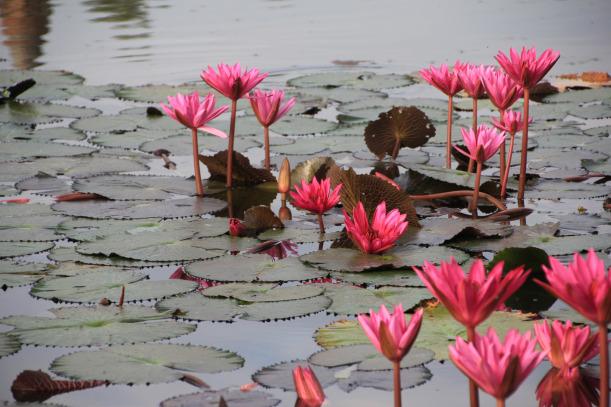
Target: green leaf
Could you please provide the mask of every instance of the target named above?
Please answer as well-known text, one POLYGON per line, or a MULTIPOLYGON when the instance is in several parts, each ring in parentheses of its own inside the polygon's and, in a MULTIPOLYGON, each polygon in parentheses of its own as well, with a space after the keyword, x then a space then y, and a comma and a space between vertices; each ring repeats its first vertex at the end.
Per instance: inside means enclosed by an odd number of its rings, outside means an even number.
POLYGON ((0 358, 13 354, 17 352, 21 349, 21 343, 13 336, 6 333, 0 333, 0 358))
POLYGON ((48 265, 40 263, 19 263, 8 260, 0 260, 0 288, 4 289, 14 287, 31 284, 45 276, 47 273, 48 265))
POLYGON ((178 396, 162 401, 159 407, 187 407, 191 406, 206 407, 221 407, 220 400, 225 400, 226 406, 237 407, 273 407, 279 404, 281 400, 273 398, 270 394, 256 390, 247 392, 234 389, 223 389, 219 390, 206 390, 202 392, 178 396))
POLYGON ((51 242, 5 242, 0 245, 0 258, 22 256, 41 252, 46 251, 50 249, 55 245, 51 242))
MULTIPOLYGON (((371 344, 343 346, 320 351, 312 355, 308 358, 308 362, 314 365, 333 368, 357 364, 357 370, 367 371, 390 370, 393 368, 392 363, 387 359, 371 344)), ((409 368, 419 366, 427 363, 433 360, 434 355, 430 350, 419 348, 412 348, 406 356, 401 360, 401 368, 409 368)))

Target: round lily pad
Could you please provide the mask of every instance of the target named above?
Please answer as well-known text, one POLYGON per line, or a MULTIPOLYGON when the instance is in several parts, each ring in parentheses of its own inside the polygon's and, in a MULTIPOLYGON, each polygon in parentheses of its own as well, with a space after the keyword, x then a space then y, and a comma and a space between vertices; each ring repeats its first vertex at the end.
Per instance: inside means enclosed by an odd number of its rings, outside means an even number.
POLYGON ((340 235, 340 232, 330 232, 322 234, 320 233, 319 229, 301 229, 285 227, 281 229, 270 229, 258 235, 259 240, 268 240, 272 239, 277 240, 290 240, 296 243, 306 243, 330 241, 339 239, 340 235))
POLYGON ((300 154, 312 154, 327 150, 335 153, 340 152, 351 152, 361 150, 366 148, 364 141, 362 136, 331 136, 325 135, 323 136, 308 138, 299 138, 292 144, 277 146, 272 149, 274 153, 287 155, 300 154))
POLYGON ((564 199, 587 199, 603 197, 609 194, 609 187, 603 185, 580 183, 574 183, 551 181, 542 181, 531 187, 526 189, 525 194, 526 198, 531 199, 551 199, 555 200, 564 199))
POLYGON ((611 101, 611 91, 607 88, 604 87, 595 89, 571 90, 555 94, 545 97, 544 102, 547 103, 582 103, 598 101, 611 101))
POLYGON ((325 105, 330 101, 335 101, 341 103, 346 103, 366 98, 384 96, 384 94, 380 92, 369 90, 346 87, 327 88, 321 87, 310 87, 306 88, 300 88, 293 92, 289 92, 289 94, 295 93, 303 96, 307 98, 315 98, 321 100, 321 104, 325 105))
POLYGON ((9 124, 3 125, 3 132, 0 136, 0 141, 25 141, 42 143, 46 143, 57 140, 81 141, 85 139, 86 135, 83 133, 70 128, 62 127, 49 128, 34 130, 30 128, 9 124))
POLYGON ((325 72, 297 77, 289 80, 287 85, 297 87, 326 87, 333 88, 341 86, 353 87, 370 90, 378 90, 406 86, 413 84, 414 82, 412 78, 406 75, 390 74, 378 74, 370 72, 325 72))
MULTIPOLYGON (((463 171, 423 165, 410 165, 409 167, 410 171, 416 172, 430 178, 447 183, 469 188, 473 188, 475 179, 475 174, 470 173, 463 171)), ((491 178, 485 176, 481 176, 481 184, 491 181, 491 178)))
MULTIPOLYGON (((165 149, 176 155, 192 155, 192 144, 191 137, 184 135, 174 135, 167 137, 153 140, 142 143, 139 148, 143 151, 148 152, 152 152, 159 149, 165 149)), ((222 151, 227 149, 227 140, 215 136, 205 135, 200 133, 198 137, 198 146, 200 150, 222 151)), ((244 152, 251 148, 262 145, 253 137, 237 137, 235 141, 235 151, 244 152)))
POLYGON ((53 209, 61 213, 68 215, 99 219, 132 219, 155 218, 175 218, 200 215, 219 211, 226 207, 226 202, 211 197, 197 198, 189 198, 175 199, 163 201, 110 201, 104 200, 61 202, 52 205, 53 209))
POLYGON ((221 390, 206 390, 202 392, 178 396, 165 400, 160 403, 160 407, 217 407, 221 404, 221 398, 227 407, 273 407, 280 404, 281 400, 273 398, 270 394, 256 390, 254 391, 244 392, 240 390, 223 389, 221 390))
POLYGON ((193 332, 197 327, 193 325, 168 319, 170 314, 160 312, 151 307, 135 305, 124 305, 123 307, 109 306, 56 308, 49 310, 55 317, 44 317, 20 315, 0 319, 0 323, 15 327, 7 334, 18 339, 24 344, 50 346, 99 346, 152 341, 173 338, 193 332))
MULTIPOLYGON (((350 392, 359 387, 370 388, 391 392, 394 388, 394 382, 389 371, 368 371, 356 370, 351 372, 349 377, 339 379, 337 384, 339 388, 346 392, 350 392)), ((402 390, 415 387, 424 384, 433 377, 431 373, 425 366, 417 366, 417 367, 406 369, 402 369, 400 378, 402 390)))
POLYGON ((50 249, 54 246, 54 242, 3 242, 0 246, 0 258, 22 256, 41 252, 46 251, 50 249))
POLYGON ((343 271, 339 272, 332 272, 330 275, 331 278, 347 283, 359 285, 386 286, 409 287, 424 287, 424 285, 416 273, 410 270, 383 270, 356 272, 347 272, 343 271))
POLYGON ((37 242, 58 240, 64 236, 56 232, 56 227, 66 218, 60 215, 28 215, 27 206, 24 209, 24 216, 4 217, 0 216, 0 230, 2 230, 0 237, 0 241, 24 241, 37 242))
POLYGON ((47 104, 10 101, 4 103, 0 104, 0 122, 6 122, 27 125, 35 125, 49 123, 58 121, 62 118, 87 118, 96 116, 102 112, 96 109, 75 107, 65 105, 45 103, 47 104))
POLYGON ((117 133, 98 133, 91 137, 91 143, 105 147, 115 147, 127 149, 138 149, 143 143, 164 138, 171 136, 178 135, 186 137, 187 133, 177 135, 178 131, 166 131, 142 129, 137 129, 133 131, 117 133))
POLYGON ((36 263, 19 263, 8 260, 0 260, 0 288, 4 289, 14 287, 31 284, 45 276, 48 268, 48 264, 36 263))
POLYGON ((55 247, 48 255, 49 259, 59 262, 67 262, 65 261, 75 262, 80 264, 109 266, 120 267, 151 267, 168 265, 168 262, 163 262, 145 261, 129 259, 114 255, 109 256, 99 255, 87 255, 76 252, 75 247, 55 247))
POLYGON ((439 245, 454 238, 458 235, 472 235, 485 238, 494 237, 496 238, 508 236, 513 232, 510 226, 495 222, 483 220, 479 220, 456 218, 425 218, 420 223, 421 228, 409 228, 400 239, 401 243, 432 245, 439 245))
POLYGON ((435 263, 453 257, 460 263, 466 261, 468 256, 463 252, 440 246, 427 247, 411 246, 402 246, 382 255, 366 254, 354 249, 342 248, 335 248, 314 252, 301 256, 300 261, 322 269, 330 271, 363 272, 361 271, 380 269, 399 269, 422 265, 425 260, 435 263))
POLYGON ((45 85, 77 85, 83 83, 85 79, 81 76, 67 71, 59 70, 49 70, 15 69, 13 70, 0 70, 0 86, 10 86, 27 79, 34 79, 38 84, 45 85))
POLYGON ((186 266, 186 272, 194 277, 226 282, 241 281, 249 282, 252 281, 273 282, 292 281, 301 281, 324 277, 329 273, 311 267, 307 267, 296 258, 292 257, 274 261, 267 256, 261 255, 243 255, 241 256, 225 256, 214 260, 197 262, 190 264, 186 266))
POLYGON ((306 361, 302 360, 294 360, 296 361, 285 362, 272 365, 264 368, 254 373, 252 377, 255 382, 267 388, 279 388, 288 391, 295 391, 292 373, 293 369, 299 366, 311 368, 316 376, 322 388, 327 387, 335 383, 337 379, 334 375, 332 370, 321 366, 311 365, 306 361))
POLYGON ((59 375, 77 380, 107 380, 116 384, 149 384, 170 382, 181 379, 186 372, 207 373, 216 373, 234 370, 243 366, 244 359, 232 352, 210 347, 189 345, 171 344, 139 344, 114 346, 100 350, 92 351, 82 351, 59 357, 52 362, 51 371, 59 375))
POLYGON ((21 343, 15 337, 10 335, 6 333, 0 333, 0 358, 13 354, 17 352, 21 349, 21 343))
POLYGON ((48 157, 63 157, 85 155, 92 153, 95 149, 87 147, 64 145, 66 144, 52 143, 22 142, 15 141, 2 143, 2 148, 0 151, 0 161, 9 161, 29 158, 48 157))
POLYGON ((32 286, 31 295, 35 297, 59 301, 81 303, 94 303, 103 298, 107 298, 113 302, 118 302, 122 291, 122 287, 125 287, 125 302, 165 298, 195 290, 199 286, 196 282, 172 279, 168 280, 146 280, 146 274, 133 271, 99 270, 82 272, 70 277, 46 278, 32 286))
POLYGON ((223 284, 211 287, 203 291, 203 295, 210 297, 232 298, 244 302, 274 302, 304 299, 318 296, 327 291, 321 287, 313 285, 290 286, 282 287, 267 283, 230 283, 228 284, 223 284))
MULTIPOLYGON (((365 371, 391 370, 393 367, 391 362, 385 357, 371 344, 365 344, 361 345, 357 345, 337 347, 315 353, 308 358, 308 362, 314 365, 333 368, 357 364, 357 369, 365 371)), ((409 368, 423 365, 433 360, 434 356, 433 352, 427 349, 419 348, 412 348, 401 362, 401 368, 409 368)))
POLYGON ((15 186, 21 191, 31 191, 36 194, 51 196, 55 196, 73 191, 69 184, 69 180, 57 178, 44 173, 40 173, 31 178, 25 179, 19 182, 15 186))

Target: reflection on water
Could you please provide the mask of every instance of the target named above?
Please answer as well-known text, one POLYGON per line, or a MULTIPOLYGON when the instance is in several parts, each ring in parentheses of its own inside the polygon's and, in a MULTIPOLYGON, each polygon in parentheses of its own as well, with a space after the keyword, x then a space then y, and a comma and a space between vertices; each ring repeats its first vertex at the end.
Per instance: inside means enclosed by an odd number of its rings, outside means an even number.
POLYGON ((118 30, 130 30, 134 29, 137 31, 133 33, 113 35, 113 39, 124 40, 148 38, 152 34, 147 30, 150 28, 147 7, 143 0, 87 0, 82 3, 87 7, 87 11, 96 16, 88 21, 107 23, 115 23, 112 28, 118 30), (146 31, 139 31, 144 28, 146 31))
POLYGON ((42 65, 36 61, 42 54, 42 46, 45 42, 43 36, 47 34, 49 30, 49 18, 51 14, 52 8, 47 0, 9 0, 5 1, 0 1, 0 21, 2 28, 2 32, 5 37, 3 44, 9 48, 14 67, 20 69, 27 69, 36 67, 42 65))

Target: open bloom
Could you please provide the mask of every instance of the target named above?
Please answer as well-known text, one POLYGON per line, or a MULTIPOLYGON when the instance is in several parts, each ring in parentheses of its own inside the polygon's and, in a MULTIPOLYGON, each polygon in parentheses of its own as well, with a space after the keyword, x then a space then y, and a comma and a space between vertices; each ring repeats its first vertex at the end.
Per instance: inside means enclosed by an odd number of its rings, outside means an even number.
POLYGON ((541 285, 554 295, 568 304, 588 319, 600 325, 605 325, 611 321, 611 273, 605 269, 603 260, 598 258, 594 250, 590 249, 585 260, 578 253, 574 253, 573 262, 565 266, 559 261, 553 257, 549 257, 549 267, 543 266, 548 283, 536 280, 541 285))
POLYGON ((309 184, 303 179, 300 186, 294 185, 295 191, 291 191, 290 194, 293 199, 293 204, 298 207, 316 214, 321 215, 336 205, 339 201, 342 184, 337 185, 335 188, 331 188, 330 179, 326 178, 319 182, 315 176, 309 184))
POLYGON ((431 292, 448 310, 456 320, 467 327, 474 328, 486 319, 490 314, 507 300, 524 282, 530 271, 524 271, 523 266, 513 269, 503 277, 503 262, 497 263, 487 276, 482 260, 477 260, 472 264, 469 274, 465 274, 454 258, 450 258, 450 263, 442 261, 439 268, 425 260, 422 270, 414 266, 413 269, 431 292))
POLYGON ((457 72, 464 68, 464 65, 457 62, 453 71, 450 71, 446 64, 441 64, 438 68, 431 65, 428 69, 423 69, 419 71, 422 77, 430 84, 437 88, 445 94, 449 96, 453 96, 461 90, 462 90, 462 85, 458 76, 457 72))
POLYGON ((540 382, 537 387, 536 392, 536 397, 539 403, 539 407, 587 407, 599 405, 599 395, 598 393, 599 379, 588 375, 585 371, 580 371, 580 369, 573 369, 568 372, 564 372, 552 367, 540 382))
POLYGON ((200 102, 200 97, 197 91, 191 94, 185 95, 179 93, 174 97, 168 96, 169 107, 162 103, 161 106, 168 116, 179 122, 188 128, 193 129, 199 129, 225 139, 227 136, 223 131, 210 127, 205 126, 205 124, 216 118, 227 110, 229 106, 222 106, 215 110, 215 95, 209 94, 204 98, 203 102, 200 102))
POLYGON ((362 328, 376 349, 392 362, 400 362, 409 351, 415 341, 421 327, 423 311, 421 308, 416 311, 407 325, 403 308, 401 304, 395 306, 392 316, 384 305, 382 304, 378 313, 370 309, 370 316, 362 314, 358 316, 358 320, 362 328))
POLYGON ((503 71, 495 69, 487 69, 482 74, 482 81, 489 98, 495 107, 502 111, 509 109, 516 101, 522 97, 523 93, 522 87, 520 86, 503 71))
POLYGON ((358 202, 352 213, 352 219, 344 210, 346 232, 355 245, 364 253, 376 254, 381 253, 393 247, 398 238, 402 235, 408 225, 405 214, 401 214, 398 209, 394 209, 387 213, 385 201, 382 201, 375 209, 371 223, 370 223, 362 202, 358 202))
MULTIPOLYGON (((493 122, 494 127, 502 131, 512 134, 522 131, 523 127, 523 119, 521 114, 519 111, 505 110, 500 120, 494 117, 493 122)), ((529 122, 532 122, 532 118, 529 118, 529 122)))
POLYGON ((567 321, 565 324, 556 320, 550 325, 545 321, 539 324, 534 324, 534 328, 537 340, 553 366, 564 371, 574 368, 591 359, 597 355, 599 350, 598 346, 596 333, 592 334, 589 326, 581 327, 574 327, 571 321, 567 321))
POLYGON ((250 102, 253 110, 260 124, 265 127, 268 127, 277 121, 287 113, 296 103, 296 99, 293 97, 283 103, 285 95, 283 90, 275 90, 267 91, 255 90, 250 97, 250 102))
POLYGON ((531 339, 530 331, 522 336, 517 329, 509 329, 504 341, 500 341, 494 329, 490 328, 484 336, 476 335, 475 340, 469 343, 457 336, 455 345, 449 345, 449 355, 454 364, 483 390, 497 399, 505 399, 513 393, 532 371, 544 358, 545 354, 536 350, 536 339, 531 339))
POLYGON ((325 395, 321 385, 316 376, 310 367, 297 366, 293 370, 292 374, 297 395, 303 407, 320 407, 323 403, 325 399, 325 395))
POLYGON ((492 157, 498 150, 505 139, 505 132, 499 132, 495 129, 481 124, 477 129, 477 133, 470 128, 469 129, 461 128, 461 131, 464 143, 466 145, 468 152, 460 148, 455 146, 456 150, 478 162, 484 162, 492 157))
POLYGON ((491 70, 491 67, 487 67, 468 64, 467 65, 458 70, 457 72, 461 85, 469 96, 476 99, 482 97, 484 93, 484 87, 482 81, 482 77, 486 70, 491 70))
POLYGON ((235 101, 243 97, 268 76, 267 72, 262 74, 255 68, 242 70, 239 63, 234 64, 236 65, 231 66, 227 64, 221 64, 217 65, 218 73, 210 66, 201 72, 201 78, 210 86, 228 98, 235 101))
POLYGON ((511 48, 509 57, 500 50, 495 58, 507 74, 516 82, 523 87, 529 89, 533 88, 549 71, 559 59, 560 53, 551 49, 547 49, 537 58, 536 48, 529 48, 523 47, 519 54, 516 49, 511 48))

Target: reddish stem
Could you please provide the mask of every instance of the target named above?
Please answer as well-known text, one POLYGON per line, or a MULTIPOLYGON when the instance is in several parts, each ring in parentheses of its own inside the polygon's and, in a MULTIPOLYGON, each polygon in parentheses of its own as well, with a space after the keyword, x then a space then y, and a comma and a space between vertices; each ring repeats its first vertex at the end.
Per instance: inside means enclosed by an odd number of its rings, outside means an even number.
POLYGON ((478 202, 480 186, 482 167, 483 162, 477 159, 477 165, 475 183, 472 200, 471 205, 471 210, 474 220, 477 216, 478 202))
MULTIPOLYGON (((410 195, 409 197, 414 200, 427 200, 442 199, 456 197, 472 196, 474 191, 465 190, 460 191, 452 191, 434 194, 420 195, 410 195)), ((492 196, 486 193, 480 191, 478 196, 487 200, 501 210, 507 210, 506 206, 500 201, 492 196)))
POLYGON ((270 170, 270 155, 269 134, 269 127, 265 126, 264 129, 264 140, 265 156, 264 163, 265 169, 270 170))
MULTIPOLYGON (((476 384, 473 380, 469 379, 469 385, 470 403, 470 407, 479 407, 479 399, 478 388, 476 384)), ((467 327, 467 334, 468 340, 471 344, 475 339, 476 333, 474 327, 467 327)))
POLYGON ((393 367, 394 389, 394 407, 401 407, 402 403, 401 396, 401 390, 400 367, 400 361, 396 362, 393 362, 393 367))
POLYGON ((452 124, 453 102, 452 97, 450 94, 448 97, 448 110, 447 131, 447 135, 446 158, 446 167, 451 169, 451 156, 452 134, 452 124))
POLYGON ((500 399, 500 398, 496 400, 496 406, 499 407, 505 407, 505 399, 500 399))
POLYGON ((125 285, 123 285, 121 290, 120 299, 119 297, 118 307, 122 307, 124 303, 125 295, 125 285))
POLYGON ((599 335, 600 363, 600 407, 609 407, 609 358, 607 326, 606 322, 598 325, 599 335))
POLYGON ((523 200, 524 198, 526 177, 527 156, 528 138, 529 112, 529 89, 524 87, 524 92, 523 123, 522 148, 521 155, 520 172, 519 181, 518 200, 523 200))
POLYGON ((204 195, 202 183, 201 176, 199 161, 199 151, 198 144, 197 129, 193 127, 192 132, 192 143, 193 151, 194 171, 195 179, 196 195, 200 197, 204 195))
POLYGON ((234 143, 235 127, 237 107, 237 100, 232 100, 231 108, 230 127, 228 145, 228 149, 226 177, 226 184, 227 188, 231 188, 233 179, 233 157, 234 143))
POLYGON ((319 213, 317 215, 320 231, 321 234, 325 234, 325 228, 323 219, 323 215, 319 213))
MULTIPOLYGON (((473 109, 472 128, 473 132, 477 135, 477 131, 478 117, 477 118, 478 103, 477 98, 473 98, 473 109)), ((468 166, 468 172, 471 173, 473 172, 474 160, 470 156, 468 166)))
POLYGON ((515 131, 510 134, 510 143, 508 157, 503 175, 501 185, 501 199, 505 199, 506 195, 506 189, 508 181, 508 178, 510 171, 515 140, 515 131))
MULTIPOLYGON (((500 161, 499 176, 502 181, 504 177, 504 176, 506 161, 506 144, 504 140, 499 149, 500 161)), ((504 110, 499 110, 501 122, 503 120, 504 114, 504 110)))
POLYGON ((400 149, 400 146, 401 142, 399 138, 397 138, 394 145, 392 155, 392 159, 395 160, 396 160, 397 157, 400 149))

